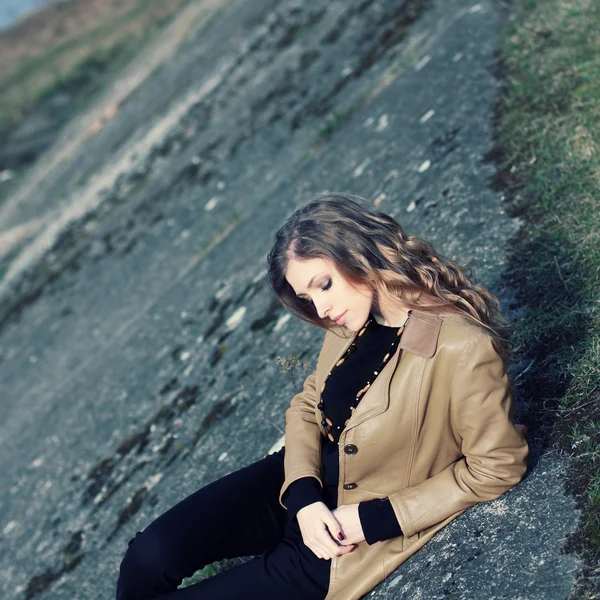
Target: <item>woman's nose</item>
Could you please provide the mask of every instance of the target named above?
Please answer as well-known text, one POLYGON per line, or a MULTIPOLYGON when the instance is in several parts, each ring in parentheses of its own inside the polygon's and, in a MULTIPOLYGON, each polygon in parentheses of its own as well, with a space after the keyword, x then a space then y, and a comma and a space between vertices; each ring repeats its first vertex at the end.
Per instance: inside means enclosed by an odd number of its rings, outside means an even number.
POLYGON ((326 305, 324 303, 322 304, 315 304, 316 309, 318 314, 321 319, 324 319, 329 313, 330 315, 330 306, 326 305))

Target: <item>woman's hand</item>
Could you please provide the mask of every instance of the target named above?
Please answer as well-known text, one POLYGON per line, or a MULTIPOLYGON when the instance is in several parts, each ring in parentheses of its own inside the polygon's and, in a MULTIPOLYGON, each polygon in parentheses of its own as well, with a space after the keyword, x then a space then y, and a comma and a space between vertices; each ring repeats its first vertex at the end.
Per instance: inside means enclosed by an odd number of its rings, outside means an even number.
POLYGON ((357 544, 365 540, 364 534, 358 511, 358 503, 354 504, 342 505, 341 507, 334 509, 333 514, 334 516, 340 524, 347 538, 340 543, 344 544, 357 544))
POLYGON ((316 502, 303 507, 296 515, 305 545, 309 547, 318 558, 329 559, 340 556, 353 550, 355 546, 351 544, 347 545, 343 529, 334 515, 323 502, 316 502))

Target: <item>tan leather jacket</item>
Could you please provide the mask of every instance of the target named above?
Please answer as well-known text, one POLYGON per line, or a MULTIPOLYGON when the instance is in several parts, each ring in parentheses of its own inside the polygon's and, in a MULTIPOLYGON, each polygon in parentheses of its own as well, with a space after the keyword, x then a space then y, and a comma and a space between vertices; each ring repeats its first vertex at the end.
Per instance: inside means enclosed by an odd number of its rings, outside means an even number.
MULTIPOLYGON (((494 349, 489 336, 461 316, 434 316, 414 310, 401 336, 400 349, 379 374, 352 415, 340 438, 338 506, 389 496, 404 536, 370 545, 362 541, 353 552, 331 560, 329 592, 325 600, 355 600, 366 594, 423 545, 439 530, 476 502, 493 500, 519 482, 526 471, 527 441, 513 425, 510 386, 501 358, 494 349), (357 453, 347 454, 344 449, 349 443, 357 447, 357 453), (357 485, 354 489, 344 489, 349 482, 357 485)), ((322 484, 320 445, 325 432, 320 424, 321 416, 316 406, 325 377, 357 334, 340 326, 334 331, 327 331, 315 371, 306 378, 302 391, 294 396, 286 413, 285 448, 285 478, 279 499, 291 483, 301 477, 314 476, 322 484)))

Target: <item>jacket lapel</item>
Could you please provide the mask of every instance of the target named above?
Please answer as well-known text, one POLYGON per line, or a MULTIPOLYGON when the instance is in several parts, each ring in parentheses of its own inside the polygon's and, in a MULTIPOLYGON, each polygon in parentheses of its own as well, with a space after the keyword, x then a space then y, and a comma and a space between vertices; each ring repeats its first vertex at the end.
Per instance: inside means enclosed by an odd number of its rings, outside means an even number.
MULTIPOLYGON (((351 416, 348 427, 353 427, 387 410, 390 400, 390 386, 391 380, 403 355, 404 351, 426 358, 431 358, 435 353, 442 321, 440 317, 431 314, 413 310, 407 322, 401 335, 397 351, 374 381, 351 416)), ((319 400, 320 402, 324 379, 358 335, 355 331, 350 338, 340 338, 334 335, 334 341, 324 360, 325 370, 319 384, 319 400)))

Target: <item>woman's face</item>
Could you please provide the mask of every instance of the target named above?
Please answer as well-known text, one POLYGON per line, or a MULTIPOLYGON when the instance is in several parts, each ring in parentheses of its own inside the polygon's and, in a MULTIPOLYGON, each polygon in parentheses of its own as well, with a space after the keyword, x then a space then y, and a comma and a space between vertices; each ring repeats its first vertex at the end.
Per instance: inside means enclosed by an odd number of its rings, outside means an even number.
POLYGON ((366 322, 370 314, 373 298, 373 291, 366 286, 355 286, 349 283, 336 269, 332 261, 325 258, 316 258, 302 261, 291 257, 288 262, 285 275, 286 279, 297 295, 313 302, 318 315, 322 318, 329 318, 333 324, 335 317, 341 317, 337 323, 344 326, 352 331, 358 331, 366 322))

